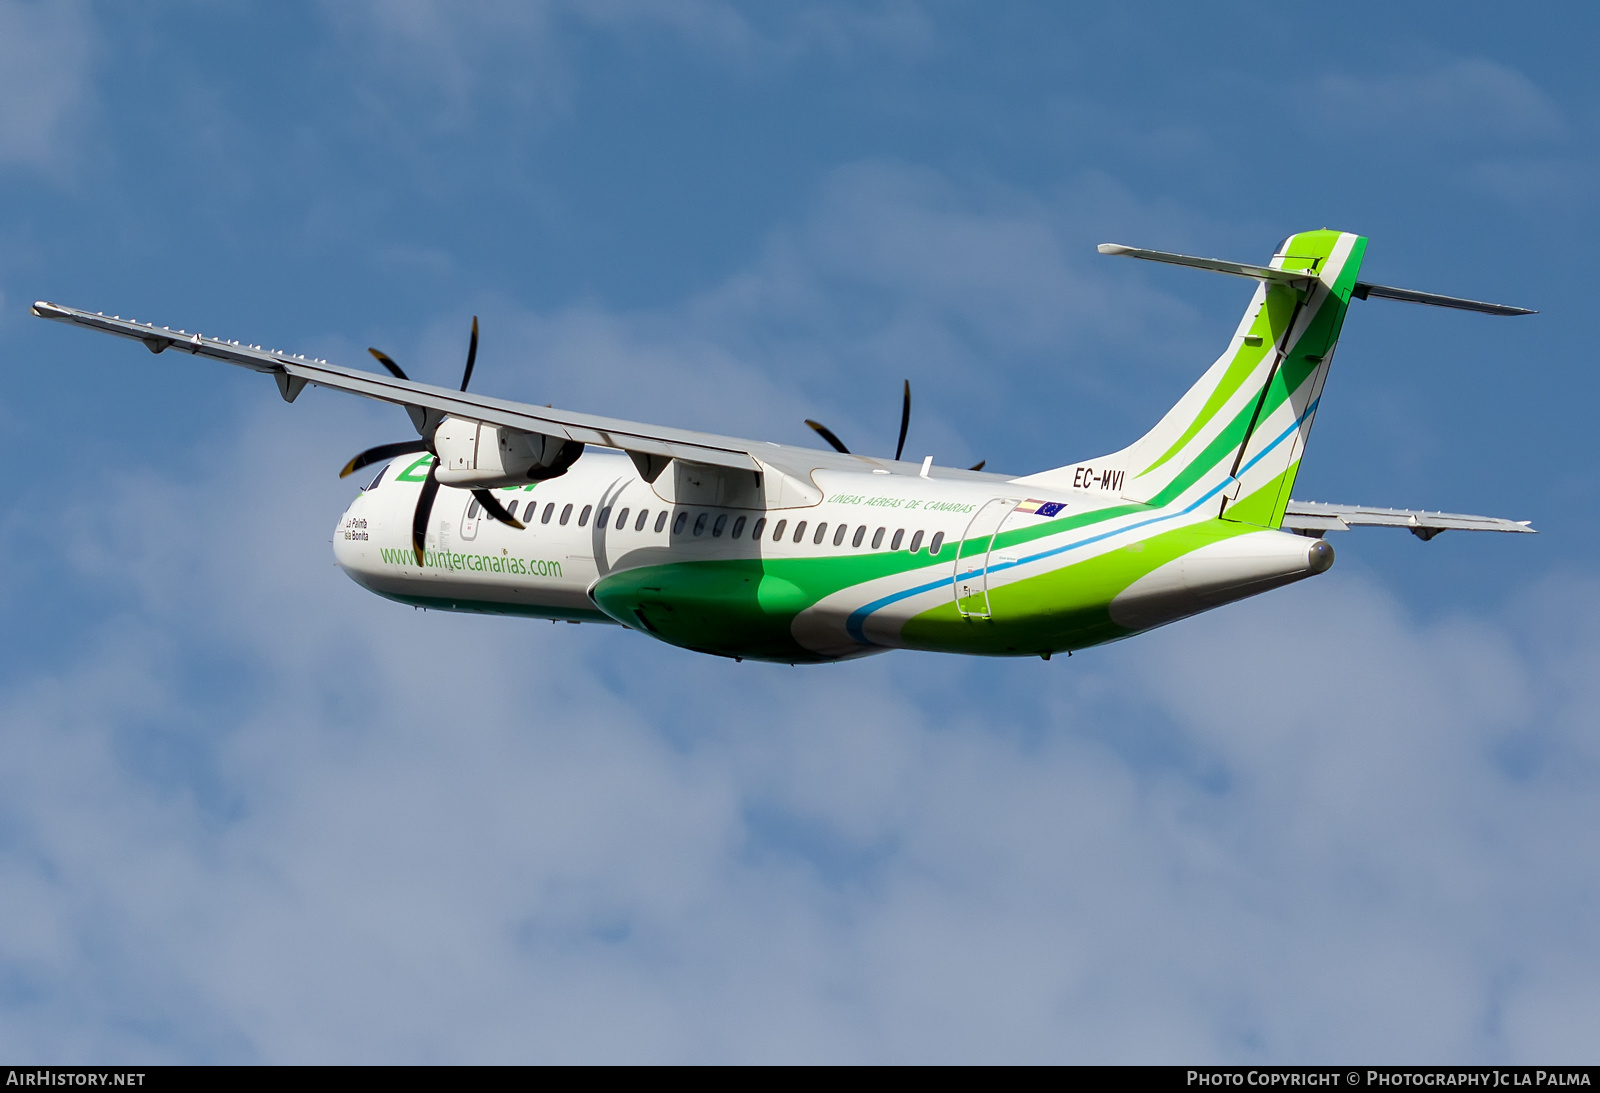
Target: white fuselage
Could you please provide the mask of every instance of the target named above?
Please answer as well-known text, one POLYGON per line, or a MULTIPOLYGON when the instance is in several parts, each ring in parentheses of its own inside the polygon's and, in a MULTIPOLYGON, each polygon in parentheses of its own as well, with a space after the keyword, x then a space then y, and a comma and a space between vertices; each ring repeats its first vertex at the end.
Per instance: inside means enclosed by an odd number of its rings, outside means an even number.
MULTIPOLYGON (((1193 541, 1194 559, 1164 565, 1143 550, 1150 536, 1216 521, 1205 501, 1163 511, 1125 503, 1111 475, 1079 474, 1082 488, 1064 489, 968 472, 921 474, 907 463, 852 471, 818 467, 810 476, 817 491, 802 504, 773 505, 770 488, 742 490, 738 478, 701 479, 690 469, 647 483, 623 453, 591 449, 562 476, 535 485, 496 489, 492 495, 526 526, 516 530, 488 517, 466 489, 440 488, 425 536, 425 565, 416 565, 411 522, 426 470, 426 456, 399 459, 351 503, 334 535, 335 557, 352 579, 376 593, 417 606, 582 621, 620 622, 693 647, 710 646, 724 622, 734 630, 762 614, 778 617, 798 648, 818 659, 841 659, 902 647, 962 650, 976 642, 997 655, 1027 654, 1053 611, 1069 622, 1085 609, 1101 609, 1119 626, 1137 631, 1317 572, 1328 562, 1297 535, 1230 525, 1228 542, 1193 541), (991 611, 991 595, 1102 555, 1125 575, 1110 585, 1104 577, 1044 585, 1005 612, 991 611), (606 590, 630 570, 643 575, 630 599, 600 608, 606 590), (1085 518, 1053 523, 1045 538, 1026 537, 1048 499, 1046 513, 1085 518), (665 634, 666 624, 698 618, 703 637, 665 634), (918 616, 945 620, 908 639, 904 627, 918 616), (683 563, 728 563, 710 570, 683 563), (755 561, 747 577, 737 566, 755 561)), ((1070 628, 1043 649, 1074 647, 1070 628)), ((1105 631, 1086 632, 1085 643, 1106 640, 1105 631)))
POLYGON ((353 501, 339 522, 333 539, 337 563, 363 587, 393 598, 488 610, 498 604, 513 614, 610 622, 588 595, 595 581, 620 569, 666 561, 834 556, 894 549, 926 553, 957 540, 986 500, 1007 494, 1007 479, 953 481, 902 473, 817 471, 812 475, 824 498, 813 505, 768 509, 733 505, 673 504, 671 476, 646 484, 623 453, 590 449, 564 476, 532 486, 495 490, 493 495, 527 526, 517 531, 486 516, 466 489, 440 488, 427 532, 428 565, 416 567, 411 546, 411 520, 423 474, 414 457, 399 458, 353 501))

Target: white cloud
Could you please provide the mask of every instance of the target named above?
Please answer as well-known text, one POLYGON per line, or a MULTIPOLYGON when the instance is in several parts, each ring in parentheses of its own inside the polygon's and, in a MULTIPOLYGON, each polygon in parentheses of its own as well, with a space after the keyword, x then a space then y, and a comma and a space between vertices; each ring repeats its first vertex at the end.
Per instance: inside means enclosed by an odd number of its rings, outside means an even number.
POLYGON ((368 70, 368 86, 405 87, 427 96, 430 105, 420 111, 381 105, 386 96, 368 96, 367 105, 401 127, 423 121, 430 127, 447 130, 466 125, 485 104, 514 104, 538 120, 567 116, 578 81, 572 64, 580 33, 598 31, 624 43, 646 42, 657 48, 664 36, 686 45, 702 57, 746 77, 762 78, 800 58, 819 53, 840 60, 926 55, 932 47, 932 30, 917 5, 894 2, 870 6, 818 4, 755 11, 723 0, 681 0, 670 5, 628 0, 448 3, 437 0, 385 0, 377 3, 324 5, 325 16, 368 70))
POLYGON ((1535 213, 1552 208, 1574 208, 1586 201, 1594 169, 1586 164, 1550 157, 1508 157, 1481 161, 1472 166, 1466 177, 1475 187, 1506 202, 1524 213, 1535 213))
POLYGON ((22 0, 0 0, 0 162, 47 168, 59 165, 66 153, 65 143, 71 128, 86 106, 93 39, 82 3, 29 3, 22 0))
MULTIPOLYGON (((911 449, 952 465, 995 454, 978 450, 984 432, 1041 437, 1025 473, 1089 454, 1093 439, 1062 439, 1061 393, 1126 414, 1129 388, 1154 391, 1149 407, 1108 430, 1108 449, 1138 435, 1208 361, 1212 346, 1196 342, 1196 313, 1166 294, 1134 281, 1141 271, 1098 257, 1092 249, 1108 220, 1165 224, 1168 214, 1143 208, 1100 178, 1089 178, 1047 202, 989 183, 956 183, 937 172, 904 164, 868 161, 833 171, 802 222, 773 233, 753 265, 675 306, 623 313, 584 303, 541 315, 491 298, 475 306, 486 322, 480 389, 610 415, 791 442, 818 443, 800 423, 819 416, 859 451, 893 451, 902 377, 914 384, 911 449)), ((461 354, 464 315, 431 327, 415 359, 453 360, 461 354)))
MULTIPOLYGON (((1582 1059, 1597 1012, 1595 743, 1600 587, 1558 574, 1503 613, 1420 623, 1346 561, 1319 580, 1116 646, 1043 665, 897 654, 833 668, 795 669, 703 659, 618 630, 412 612, 364 594, 336 571, 323 544, 352 489, 332 477, 379 416, 313 390, 290 407, 258 376, 260 405, 195 447, 192 471, 122 471, 62 515, 60 552, 37 553, 39 499, 14 499, 6 554, 86 614, 44 672, 0 689, 0 1048, 33 1059, 348 1061, 683 1060, 1582 1059)), ((1058 346, 1101 346, 1154 326, 1140 352, 1191 337, 1193 313, 1161 296, 1127 291, 1135 271, 1090 257, 1090 226, 1163 220, 1095 178, 1051 203, 898 165, 868 162, 837 171, 803 222, 776 234, 752 268, 674 307, 620 314, 595 304, 539 315, 487 300, 481 390, 658 420, 777 436, 828 398, 850 440, 892 423, 900 374, 959 394, 919 401, 918 442, 953 449, 982 404, 958 383, 981 369, 1007 406, 1058 346), (507 358, 522 360, 519 390, 506 390, 507 358), (887 388, 882 411, 851 407, 887 388)), ((402 359, 459 361, 465 327, 458 316, 433 323, 402 359)))
POLYGON ((562 116, 568 108, 573 77, 552 40, 555 5, 543 2, 521 3, 445 4, 430 0, 386 0, 378 4, 324 4, 323 12, 350 56, 365 72, 357 97, 369 114, 383 119, 399 135, 425 130, 454 130, 472 123, 480 98, 518 106, 532 119, 562 116), (397 87, 414 92, 415 100, 396 99, 391 90, 397 87))
POLYGON ((1408 62, 1404 70, 1372 75, 1332 73, 1314 82, 1322 123, 1340 131, 1393 133, 1428 143, 1440 141, 1490 141, 1517 144, 1551 141, 1566 136, 1569 127, 1559 107, 1537 84, 1513 68, 1485 58, 1455 58, 1420 64, 1408 62))
POLYGON ((1043 665, 896 655, 833 668, 794 669, 702 659, 618 630, 415 613, 364 594, 332 568, 322 543, 350 488, 311 472, 345 456, 341 401, 306 397, 288 409, 264 392, 261 410, 194 475, 110 481, 123 507, 68 512, 69 573, 110 605, 48 676, 0 692, 0 963, 6 983, 0 1046, 32 1058, 339 1060, 710 1059, 1586 1059, 1597 1009, 1596 869, 1586 843, 1597 822, 1594 709, 1600 587, 1555 577, 1507 615, 1418 623, 1380 588, 1339 568, 1319 580, 1136 640, 1043 665))

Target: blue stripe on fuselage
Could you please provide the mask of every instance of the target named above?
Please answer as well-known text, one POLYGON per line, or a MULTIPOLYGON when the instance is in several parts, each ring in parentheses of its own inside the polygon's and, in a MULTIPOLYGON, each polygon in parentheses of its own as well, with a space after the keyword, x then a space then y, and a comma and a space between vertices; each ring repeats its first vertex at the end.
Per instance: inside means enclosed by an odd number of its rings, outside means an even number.
MULTIPOLYGON (((989 573, 1030 563, 1098 542, 1117 535, 1186 516, 1219 494, 1227 486, 1225 480, 1180 511, 1149 518, 1140 522, 1098 534, 1016 560, 1002 562, 986 567, 989 573)), ((870 615, 893 603, 947 586, 953 587, 959 580, 981 574, 985 569, 972 570, 896 592, 869 603, 851 613, 845 624, 847 633, 858 642, 868 645, 878 645, 864 636, 864 623, 870 615)), ((1242 476, 1262 458, 1294 433, 1321 402, 1319 397, 1285 430, 1239 470, 1238 478, 1242 476)))

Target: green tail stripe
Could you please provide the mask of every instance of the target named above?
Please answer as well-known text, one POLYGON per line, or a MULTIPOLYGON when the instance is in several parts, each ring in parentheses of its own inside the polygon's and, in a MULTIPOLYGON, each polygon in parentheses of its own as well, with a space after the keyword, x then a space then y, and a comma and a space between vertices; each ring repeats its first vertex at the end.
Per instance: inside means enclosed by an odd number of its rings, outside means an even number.
POLYGON ((1176 454, 1211 421, 1219 409, 1232 397, 1268 354, 1274 352, 1276 344, 1282 333, 1282 325, 1294 312, 1295 290, 1283 285, 1268 286, 1261 311, 1248 333, 1263 339, 1260 347, 1242 345, 1228 370, 1200 412, 1185 431, 1162 456, 1135 476, 1140 477, 1160 467, 1176 454))

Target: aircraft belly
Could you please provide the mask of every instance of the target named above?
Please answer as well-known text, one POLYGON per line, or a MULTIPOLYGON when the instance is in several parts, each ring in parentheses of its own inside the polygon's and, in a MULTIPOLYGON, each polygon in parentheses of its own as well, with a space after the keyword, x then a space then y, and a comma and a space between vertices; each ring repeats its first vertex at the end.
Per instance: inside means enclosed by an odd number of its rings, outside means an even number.
POLYGON ((807 600, 807 594, 793 582, 765 571, 760 559, 740 559, 669 562, 620 570, 600 579, 593 588, 593 600, 614 620, 674 645, 724 656, 796 663, 833 659, 797 642, 791 631, 791 621, 807 600))

